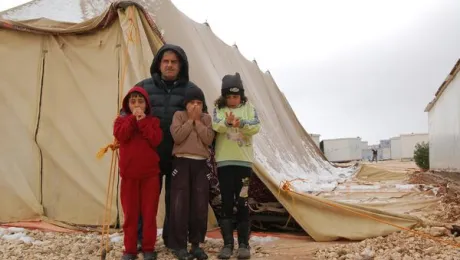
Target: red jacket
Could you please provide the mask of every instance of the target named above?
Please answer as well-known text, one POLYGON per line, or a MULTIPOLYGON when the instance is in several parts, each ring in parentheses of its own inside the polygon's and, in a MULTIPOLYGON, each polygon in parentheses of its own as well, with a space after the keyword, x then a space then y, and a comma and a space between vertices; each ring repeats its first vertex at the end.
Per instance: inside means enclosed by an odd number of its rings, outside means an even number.
POLYGON ((159 158, 156 149, 162 140, 163 134, 160 125, 159 119, 150 115, 150 107, 148 94, 142 87, 133 87, 128 93, 123 100, 123 115, 118 116, 115 122, 113 134, 120 144, 119 150, 120 154, 119 164, 120 170, 120 174, 122 178, 141 179, 147 177, 158 176, 160 171, 159 166, 159 158), (138 92, 144 96, 146 103, 146 117, 138 121, 129 108, 129 95, 133 92, 138 92))

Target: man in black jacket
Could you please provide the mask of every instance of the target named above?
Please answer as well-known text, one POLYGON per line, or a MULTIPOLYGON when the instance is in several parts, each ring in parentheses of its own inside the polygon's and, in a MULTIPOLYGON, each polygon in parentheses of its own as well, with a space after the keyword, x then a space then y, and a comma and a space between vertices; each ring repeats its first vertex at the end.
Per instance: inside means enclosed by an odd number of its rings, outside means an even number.
MULTIPOLYGON (((185 90, 189 88, 199 88, 194 83, 189 80, 189 68, 188 59, 185 52, 181 47, 170 44, 165 44, 159 50, 152 63, 150 70, 152 77, 144 80, 135 85, 143 88, 148 92, 152 114, 160 119, 160 125, 163 132, 163 140, 157 150, 160 157, 160 168, 162 176, 165 176, 165 217, 162 235, 166 247, 168 247, 168 241, 167 237, 168 231, 170 203, 170 189, 172 169, 172 151, 174 142, 170 132, 170 127, 174 113, 177 111, 185 110, 184 98, 185 90)), ((138 233, 140 242, 142 238, 142 220, 139 225, 138 233)), ((207 112, 206 104, 204 101, 203 112, 207 112)), ((159 178, 161 183, 163 178, 159 178)))

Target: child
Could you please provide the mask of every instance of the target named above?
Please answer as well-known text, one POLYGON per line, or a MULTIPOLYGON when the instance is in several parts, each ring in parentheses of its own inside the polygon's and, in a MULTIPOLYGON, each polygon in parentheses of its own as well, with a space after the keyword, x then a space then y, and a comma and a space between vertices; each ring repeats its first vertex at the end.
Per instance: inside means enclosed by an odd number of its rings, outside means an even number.
POLYGON ((236 217, 238 224, 238 259, 250 259, 250 254, 249 239, 250 227, 248 201, 248 195, 249 179, 252 172, 253 152, 252 141, 252 137, 259 132, 260 126, 260 122, 255 108, 248 102, 247 98, 244 94, 244 87, 238 72, 234 75, 225 75, 222 80, 222 85, 221 96, 216 100, 213 115, 213 128, 217 133, 215 149, 215 155, 222 200, 222 211, 220 224, 224 245, 218 257, 221 259, 229 259, 233 252, 234 243, 233 238, 233 226, 232 222, 235 197, 237 201, 237 213, 236 217))
POLYGON ((198 88, 190 88, 185 91, 184 102, 186 107, 186 111, 177 111, 174 115, 170 130, 175 143, 173 149, 174 160, 171 184, 170 211, 170 222, 168 240, 168 246, 173 249, 175 254, 178 259, 207 259, 208 257, 204 251, 198 245, 204 242, 207 229, 209 194, 209 169, 207 165, 207 160, 210 156, 209 146, 212 144, 215 134, 212 128, 212 119, 210 115, 202 112, 205 100, 203 92, 198 88), (187 236, 192 245, 191 251, 187 253, 187 236))
POLYGON ((133 87, 123 100, 123 109, 121 115, 116 119, 114 127, 114 135, 120 145, 120 159, 119 163, 121 180, 120 195, 125 220, 123 225, 125 250, 121 260, 129 260, 137 258, 137 230, 139 214, 142 214, 144 223, 142 247, 145 260, 152 260, 157 259, 157 254, 154 250, 157 236, 156 216, 158 207, 159 195, 159 157, 156 152, 156 148, 162 140, 162 134, 159 119, 150 115, 150 108, 148 96, 145 90, 140 87, 133 87))

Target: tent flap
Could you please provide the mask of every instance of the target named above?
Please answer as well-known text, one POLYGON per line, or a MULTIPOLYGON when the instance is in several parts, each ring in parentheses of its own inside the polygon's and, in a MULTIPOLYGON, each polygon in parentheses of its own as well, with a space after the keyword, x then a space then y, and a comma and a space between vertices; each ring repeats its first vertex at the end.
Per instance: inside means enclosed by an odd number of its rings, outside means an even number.
POLYGON ((39 111, 39 100, 41 93, 41 76, 43 55, 42 50, 43 37, 17 32, 0 30, 0 69, 1 73, 0 102, 0 133, 1 138, 0 157, 0 222, 8 222, 26 219, 33 219, 44 213, 40 203, 40 152, 35 142, 35 135, 39 111))
MULTIPOLYGON (((38 143, 43 153, 43 203, 46 215, 50 218, 63 222, 88 225, 101 224, 104 210, 107 181, 111 157, 107 156, 101 160, 96 160, 94 152, 100 149, 101 144, 111 142, 113 122, 117 113, 119 61, 120 27, 115 24, 93 35, 77 36, 46 36, 46 51, 41 108, 40 125, 38 132, 38 143)), ((112 208, 113 221, 116 219, 116 207, 112 208)))

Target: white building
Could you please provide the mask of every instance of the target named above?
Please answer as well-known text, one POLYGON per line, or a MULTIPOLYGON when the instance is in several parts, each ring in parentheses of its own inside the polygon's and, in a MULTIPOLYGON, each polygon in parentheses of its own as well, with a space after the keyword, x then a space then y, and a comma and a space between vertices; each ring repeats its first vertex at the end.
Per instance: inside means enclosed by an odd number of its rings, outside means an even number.
POLYGON ((390 140, 390 156, 392 160, 400 160, 401 158, 401 141, 400 143, 401 138, 399 136, 397 137, 392 137, 390 140))
POLYGON ((435 94, 435 98, 427 105, 425 112, 428 112, 429 137, 430 147, 430 169, 438 171, 445 171, 460 172, 460 77, 457 76, 460 69, 460 58, 446 79, 435 94))
POLYGON ((378 154, 378 160, 390 160, 391 158, 391 141, 389 140, 381 140, 379 145, 378 154))
POLYGON ((357 160, 361 160, 362 156, 362 145, 361 138, 348 138, 330 139, 322 140, 323 144, 324 154, 329 161, 334 162, 343 162, 357 160))
POLYGON ((372 152, 370 148, 369 149, 368 141, 361 141, 361 149, 362 153, 361 158, 363 161, 368 161, 372 159, 372 152))
POLYGON ((414 155, 415 147, 417 143, 425 142, 428 143, 429 139, 429 135, 426 133, 419 133, 415 134, 414 133, 410 134, 401 134, 400 137, 401 156, 401 160, 412 160, 414 155))

